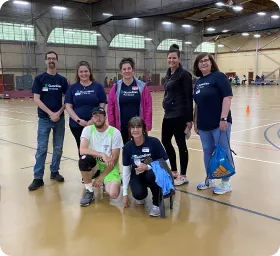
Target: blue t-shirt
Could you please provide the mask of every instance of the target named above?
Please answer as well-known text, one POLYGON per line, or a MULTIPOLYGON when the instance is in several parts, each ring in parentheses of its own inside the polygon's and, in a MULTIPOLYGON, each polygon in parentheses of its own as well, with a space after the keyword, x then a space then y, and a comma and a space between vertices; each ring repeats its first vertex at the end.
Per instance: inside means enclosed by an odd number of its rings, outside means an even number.
POLYGON ((120 110, 121 127, 122 129, 126 129, 128 127, 128 123, 131 118, 140 115, 140 102, 141 98, 138 86, 137 85, 135 79, 132 84, 128 86, 123 83, 122 84, 119 98, 120 110))
MULTIPOLYGON (((227 77, 224 73, 216 71, 218 72, 213 72, 206 76, 199 79, 196 84, 194 90, 194 100, 197 105, 197 125, 199 130, 206 131, 212 130, 218 128, 219 126, 222 110, 223 99, 226 97, 233 96, 232 90, 231 86, 227 77)), ((232 123, 231 111, 229 111, 228 117, 228 122, 232 123)))
MULTIPOLYGON (((35 77, 33 84, 32 93, 40 95, 40 99, 46 106, 48 108, 53 112, 56 112, 60 110, 63 104, 62 100, 63 94, 66 94, 68 87, 68 82, 66 78, 58 74, 54 75, 51 75, 46 72, 43 73, 35 77)), ((38 116, 41 118, 49 118, 48 114, 38 107, 38 116)))
MULTIPOLYGON (((92 84, 88 86, 83 86, 78 82, 70 86, 65 97, 65 103, 73 104, 73 109, 79 118, 87 121, 91 120, 93 108, 97 107, 101 103, 107 103, 106 93, 102 85, 96 82, 92 82, 92 84)), ((70 118, 69 125, 73 127, 77 127, 81 126, 71 118, 70 118)))
POLYGON ((161 143, 157 138, 148 136, 145 136, 145 138, 144 143, 140 146, 136 146, 136 145, 133 139, 127 143, 126 144, 123 149, 123 166, 131 166, 132 168, 132 172, 135 173, 135 169, 140 162, 145 164, 149 164, 153 161, 155 161, 161 159, 167 160, 168 158, 167 154, 164 148, 161 143))

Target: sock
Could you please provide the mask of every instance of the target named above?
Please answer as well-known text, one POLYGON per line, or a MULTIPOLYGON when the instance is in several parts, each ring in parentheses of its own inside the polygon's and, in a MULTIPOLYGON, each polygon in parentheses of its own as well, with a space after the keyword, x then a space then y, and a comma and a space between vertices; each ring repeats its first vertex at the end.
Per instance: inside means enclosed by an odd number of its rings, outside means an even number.
POLYGON ((91 192, 93 192, 93 187, 91 183, 89 184, 85 184, 86 191, 87 190, 91 192))

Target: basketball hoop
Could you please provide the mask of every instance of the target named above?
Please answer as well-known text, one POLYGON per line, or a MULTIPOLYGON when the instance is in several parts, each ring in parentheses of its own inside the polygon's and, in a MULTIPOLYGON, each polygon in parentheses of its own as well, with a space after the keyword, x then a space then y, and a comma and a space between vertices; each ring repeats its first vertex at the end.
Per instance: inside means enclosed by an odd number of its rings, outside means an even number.
POLYGON ((0 9, 1 11, 2 5, 6 2, 10 0, 8 0, 0 0, 0 9))

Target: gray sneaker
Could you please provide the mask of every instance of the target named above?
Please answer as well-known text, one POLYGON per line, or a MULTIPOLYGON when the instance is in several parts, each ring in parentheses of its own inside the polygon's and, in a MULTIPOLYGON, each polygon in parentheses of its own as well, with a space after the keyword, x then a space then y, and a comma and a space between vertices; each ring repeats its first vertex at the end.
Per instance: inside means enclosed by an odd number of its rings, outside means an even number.
POLYGON ((160 216, 160 208, 157 206, 153 205, 152 210, 150 212, 150 216, 156 217, 160 216))
POLYGON ((84 206, 89 206, 89 204, 90 204, 93 199, 94 201, 94 192, 89 192, 91 191, 87 190, 86 191, 82 198, 80 202, 80 205, 86 207, 84 206))

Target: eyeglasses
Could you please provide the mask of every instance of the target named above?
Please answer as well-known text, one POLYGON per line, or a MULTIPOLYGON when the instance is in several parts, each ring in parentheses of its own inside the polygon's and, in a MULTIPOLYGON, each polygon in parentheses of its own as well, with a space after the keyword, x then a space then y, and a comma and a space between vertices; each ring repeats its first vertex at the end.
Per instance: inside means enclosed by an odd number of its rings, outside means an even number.
POLYGON ((48 57, 47 60, 52 61, 57 60, 56 57, 48 57))
POLYGON ((210 61, 210 59, 203 59, 205 60, 200 60, 198 64, 201 64, 199 65, 206 63, 210 61))
POLYGON ((143 127, 140 125, 135 125, 130 127, 132 128, 130 129, 139 129, 143 127))

